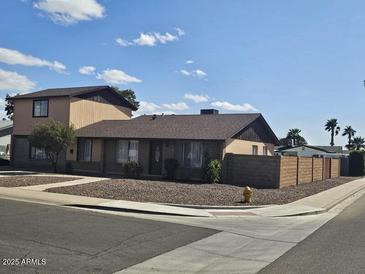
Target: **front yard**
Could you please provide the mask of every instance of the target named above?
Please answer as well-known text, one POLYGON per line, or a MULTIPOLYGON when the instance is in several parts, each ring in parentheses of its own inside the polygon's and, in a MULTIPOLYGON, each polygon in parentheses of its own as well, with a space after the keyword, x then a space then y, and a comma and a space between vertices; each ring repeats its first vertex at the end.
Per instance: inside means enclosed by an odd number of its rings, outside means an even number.
POLYGON ((76 180, 81 178, 71 177, 67 177, 45 176, 31 176, 16 175, 12 176, 0 177, 0 187, 17 187, 26 186, 39 185, 57 183, 76 180))
MULTIPOLYGON (((47 191, 52 192, 93 197, 142 202, 171 203, 176 204, 207 205, 230 206, 245 205, 241 202, 243 198, 242 194, 243 188, 237 186, 218 184, 184 183, 176 182, 123 179, 111 179, 93 183, 48 189, 47 191)), ((287 187, 282 189, 253 189, 253 202, 249 205, 283 204, 289 203, 294 201, 343 184, 356 179, 356 177, 338 177, 340 178, 331 179, 324 181, 287 187)))

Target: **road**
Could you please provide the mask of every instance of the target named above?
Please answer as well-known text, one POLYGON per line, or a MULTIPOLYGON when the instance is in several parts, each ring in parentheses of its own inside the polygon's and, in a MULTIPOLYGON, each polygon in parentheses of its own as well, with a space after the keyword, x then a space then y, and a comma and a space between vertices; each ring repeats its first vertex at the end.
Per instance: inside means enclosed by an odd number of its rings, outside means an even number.
POLYGON ((24 273, 112 273, 187 244, 209 236, 217 232, 215 230, 141 219, 104 214, 83 210, 0 199, 0 257, 1 261, 0 272, 5 273, 15 272, 24 273), (22 264, 17 266, 2 265, 5 263, 22 264))
POLYGON ((363 196, 338 215, 297 245, 271 264, 258 273, 260 274, 273 273, 329 273, 334 274, 339 273, 343 274, 348 273, 365 273, 365 196, 363 196))

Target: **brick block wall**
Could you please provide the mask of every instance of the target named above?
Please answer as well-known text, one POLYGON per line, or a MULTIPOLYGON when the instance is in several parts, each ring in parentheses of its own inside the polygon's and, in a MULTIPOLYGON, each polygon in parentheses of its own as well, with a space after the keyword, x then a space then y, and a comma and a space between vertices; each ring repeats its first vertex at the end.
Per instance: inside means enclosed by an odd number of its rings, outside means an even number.
POLYGON ((279 186, 280 160, 280 156, 258 156, 248 155, 226 154, 224 159, 223 176, 223 182, 236 185, 243 186, 248 186, 260 188, 278 188, 279 186))
POLYGON ((298 159, 297 157, 287 156, 283 156, 282 158, 281 156, 280 173, 280 188, 283 187, 297 184, 297 164, 298 159))
POLYGON ((300 157, 298 159, 298 184, 307 183, 313 182, 312 181, 312 158, 300 157))
POLYGON ((323 159, 321 158, 313 158, 313 181, 319 181, 323 179, 323 159))

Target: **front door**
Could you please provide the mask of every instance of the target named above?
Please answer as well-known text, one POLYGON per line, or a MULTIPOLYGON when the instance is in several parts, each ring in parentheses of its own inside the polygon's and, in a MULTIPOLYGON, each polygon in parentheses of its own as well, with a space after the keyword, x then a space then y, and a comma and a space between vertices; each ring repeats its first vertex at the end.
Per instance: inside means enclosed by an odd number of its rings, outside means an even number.
POLYGON ((150 174, 157 175, 161 175, 162 169, 162 142, 160 141, 151 141, 150 144, 150 174))

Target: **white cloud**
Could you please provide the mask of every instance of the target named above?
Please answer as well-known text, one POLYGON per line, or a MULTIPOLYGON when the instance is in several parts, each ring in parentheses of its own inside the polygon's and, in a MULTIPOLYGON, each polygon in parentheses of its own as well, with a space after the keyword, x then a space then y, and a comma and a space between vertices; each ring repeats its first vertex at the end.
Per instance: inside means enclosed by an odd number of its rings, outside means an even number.
POLYGON ((140 46, 149 46, 151 47, 156 45, 157 40, 154 34, 148 34, 140 33, 140 34, 139 38, 133 40, 133 43, 140 46))
POLYGON ((184 63, 189 64, 193 64, 195 62, 192 60, 188 60, 184 63))
POLYGON ((175 28, 178 34, 174 34, 167 32, 163 34, 159 33, 161 32, 140 33, 138 38, 136 38, 131 41, 128 40, 121 37, 116 38, 115 41, 121 46, 126 47, 135 45, 142 46, 147 46, 152 47, 157 45, 158 43, 165 44, 169 42, 173 42, 179 40, 179 36, 182 36, 184 32, 183 30, 179 28, 175 28))
POLYGON ((165 108, 171 110, 181 111, 184 110, 189 109, 189 107, 186 103, 182 102, 178 102, 180 103, 165 104, 161 105, 165 108))
POLYGON ((209 100, 209 96, 207 95, 201 95, 189 93, 185 93, 184 95, 184 99, 186 99, 194 101, 195 103, 199 103, 206 102, 209 100))
POLYGON ((161 105, 151 102, 142 101, 141 100, 139 109, 133 115, 137 116, 145 114, 149 115, 152 114, 156 114, 158 115, 165 114, 167 115, 176 114, 176 112, 181 112, 187 109, 189 109, 188 105, 183 102, 174 103, 168 104, 161 104, 161 105))
POLYGON ((141 80, 133 76, 128 75, 128 74, 123 71, 115 69, 107 69, 102 72, 103 73, 98 73, 96 77, 98 79, 104 80, 106 82, 112 84, 121 84, 134 83, 138 83, 142 82, 141 80))
POLYGON ((162 44, 166 44, 168 42, 172 42, 178 40, 178 37, 167 32, 165 34, 155 33, 154 34, 154 35, 158 41, 159 40, 162 44))
POLYGON ((182 29, 178 27, 175 27, 176 32, 177 30, 177 35, 180 36, 181 36, 185 35, 185 31, 182 29))
POLYGON ((28 91, 35 87, 35 83, 33 82, 25 76, 11 71, 7 71, 0 69, 0 90, 9 91, 16 91, 23 92, 28 91))
POLYGON ((189 71, 182 69, 181 68, 180 73, 186 76, 190 76, 191 74, 189 71))
POLYGON ((180 73, 185 76, 190 76, 195 77, 201 79, 205 79, 207 75, 207 73, 202 70, 199 69, 190 71, 184 70, 186 69, 182 69, 181 68, 180 73))
POLYGON ((87 75, 95 74, 95 72, 96 68, 92 66, 84 66, 79 68, 79 73, 87 75))
POLYGON ((38 58, 31 55, 26 55, 16 50, 9 49, 5 48, 0 48, 0 62, 1 62, 12 65, 18 65, 33 66, 42 67, 46 66, 50 69, 60 73, 64 73, 65 72, 66 66, 61 63, 57 61, 50 61, 38 58))
POLYGON ((239 112, 246 112, 257 111, 257 109, 251 105, 247 103, 241 105, 237 104, 232 104, 228 102, 224 101, 216 101, 211 103, 211 106, 220 108, 225 110, 239 112))
POLYGON ((131 45, 133 45, 133 43, 126 40, 120 37, 115 40, 120 46, 127 47, 131 45))
POLYGON ((65 25, 75 24, 80 21, 89 21, 95 19, 99 19, 104 17, 105 8, 95 0, 40 0, 34 3, 34 8, 38 9, 46 13, 50 17, 52 21, 58 24, 65 25))

